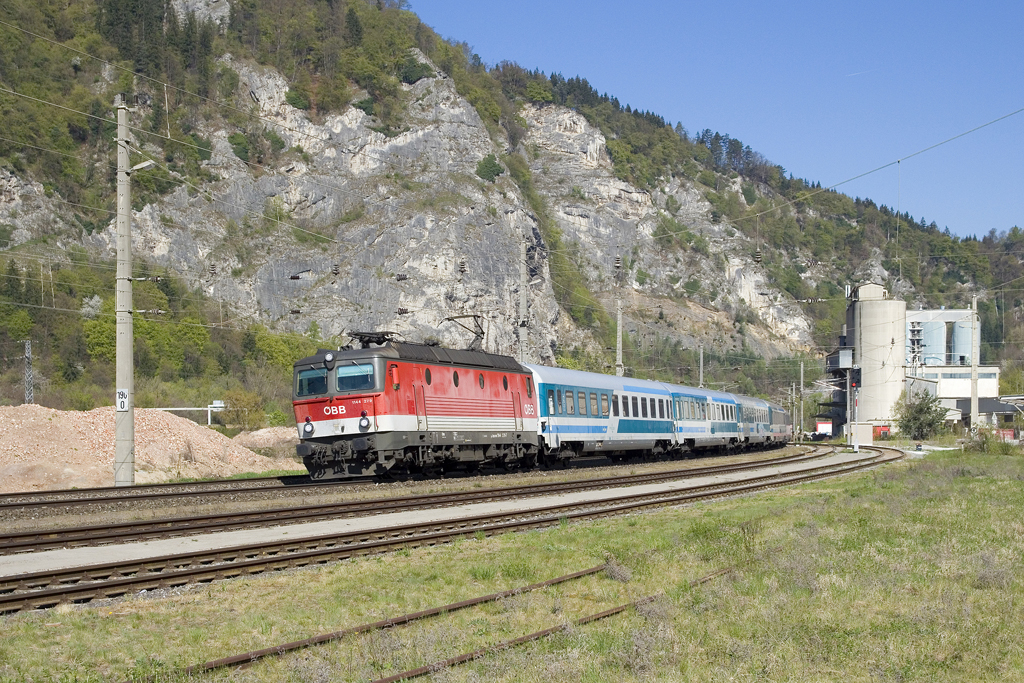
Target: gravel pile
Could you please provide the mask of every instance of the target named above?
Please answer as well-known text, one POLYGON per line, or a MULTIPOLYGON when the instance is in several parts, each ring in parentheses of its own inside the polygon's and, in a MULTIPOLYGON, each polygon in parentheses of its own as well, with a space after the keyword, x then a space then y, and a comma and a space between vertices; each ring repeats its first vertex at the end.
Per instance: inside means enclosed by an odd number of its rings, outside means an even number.
MULTIPOLYGON (((115 445, 115 414, 112 406, 86 411, 60 411, 36 405, 0 406, 0 492, 104 486, 113 485, 113 468, 115 445)), ((212 429, 167 412, 150 409, 135 409, 136 483, 151 483, 179 477, 217 477, 244 472, 258 472, 281 468, 280 462, 257 454, 212 429)))
POLYGON ((271 427, 249 432, 242 432, 232 439, 237 444, 249 448, 264 448, 289 447, 293 449, 298 443, 297 429, 293 426, 288 427, 271 427))

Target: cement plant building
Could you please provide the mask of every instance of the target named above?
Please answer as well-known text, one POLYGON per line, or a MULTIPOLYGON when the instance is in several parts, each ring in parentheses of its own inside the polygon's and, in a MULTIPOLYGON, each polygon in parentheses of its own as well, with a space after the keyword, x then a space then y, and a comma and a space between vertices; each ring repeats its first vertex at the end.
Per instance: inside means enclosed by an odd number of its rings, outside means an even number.
POLYGON ((863 284, 849 290, 846 320, 838 348, 827 357, 826 368, 835 389, 827 412, 818 416, 831 418, 833 435, 850 434, 855 420, 860 444, 896 429, 894 411, 904 390, 916 393, 922 391, 937 396, 948 411, 947 420, 970 426, 971 404, 983 403, 987 411, 978 410, 978 425, 997 426, 1016 411, 1010 405, 999 403, 999 367, 980 365, 980 323, 974 309, 907 310, 906 301, 890 298, 886 289, 879 284, 863 284), (977 397, 972 399, 972 376, 976 373, 977 397), (851 389, 851 381, 856 382, 859 370, 860 390, 851 389))

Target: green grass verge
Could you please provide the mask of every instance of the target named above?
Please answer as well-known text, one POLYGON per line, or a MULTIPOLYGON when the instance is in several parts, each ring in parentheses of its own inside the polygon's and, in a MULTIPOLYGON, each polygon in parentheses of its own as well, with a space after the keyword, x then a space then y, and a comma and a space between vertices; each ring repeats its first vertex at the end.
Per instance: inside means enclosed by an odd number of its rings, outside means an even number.
POLYGON ((968 454, 956 450, 846 478, 703 505, 488 539, 475 536, 444 546, 224 582, 175 593, 5 617, 0 622, 0 680, 109 680, 155 675, 157 680, 178 680, 175 668, 553 577, 613 558, 617 571, 384 632, 349 639, 260 663, 248 669, 208 675, 208 680, 257 681, 366 680, 390 674, 578 618, 645 595, 664 593, 653 605, 580 628, 568 628, 546 640, 491 655, 455 670, 433 674, 436 680, 578 681, 707 680, 1020 681, 1024 667, 1024 575, 1021 570, 1024 553, 1024 456, 968 454), (692 590, 688 581, 729 565, 738 570, 692 590))

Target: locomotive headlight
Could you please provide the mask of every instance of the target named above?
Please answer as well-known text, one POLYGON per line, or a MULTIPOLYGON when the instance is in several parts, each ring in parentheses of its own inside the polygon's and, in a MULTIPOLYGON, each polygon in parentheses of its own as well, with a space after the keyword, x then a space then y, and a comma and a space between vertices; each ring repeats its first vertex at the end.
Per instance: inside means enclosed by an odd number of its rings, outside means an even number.
POLYGON ((304 435, 309 436, 313 434, 315 429, 313 424, 307 415, 306 421, 302 429, 304 435))
POLYGON ((361 417, 359 423, 359 428, 364 430, 370 428, 370 422, 367 416, 367 411, 363 410, 361 413, 361 417))
POLYGON ((334 354, 331 352, 329 352, 325 354, 325 361, 329 363, 333 361, 334 359, 334 354))

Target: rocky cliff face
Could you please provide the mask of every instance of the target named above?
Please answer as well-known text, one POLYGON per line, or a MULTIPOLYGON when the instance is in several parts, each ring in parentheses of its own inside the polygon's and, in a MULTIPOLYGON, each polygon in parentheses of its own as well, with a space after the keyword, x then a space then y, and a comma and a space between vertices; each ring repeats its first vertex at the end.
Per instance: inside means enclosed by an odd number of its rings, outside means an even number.
MULTIPOLYGON (((489 184, 474 174, 478 162, 489 153, 501 154, 476 112, 442 73, 405 87, 408 104, 405 131, 390 137, 372 128, 376 121, 356 107, 318 122, 286 103, 287 82, 275 71, 227 55, 221 64, 239 73, 240 106, 250 107, 284 141, 286 150, 268 167, 247 166, 232 150, 227 123, 200 123, 199 134, 213 141, 212 157, 203 166, 218 179, 201 187, 184 185, 133 215, 134 256, 170 268, 213 297, 234 305, 243 316, 282 329, 306 330, 314 321, 326 336, 362 329, 391 329, 416 342, 433 336, 446 345, 465 346, 473 335, 448 317, 480 314, 488 350, 519 356, 518 312, 521 242, 528 244, 530 320, 525 358, 550 363, 555 347, 589 342, 558 308, 536 219, 508 173, 489 184)), ((631 332, 675 336, 687 344, 731 349, 747 344, 770 356, 808 345, 810 325, 794 303, 787 303, 748 256, 750 245, 740 233, 710 219, 710 205, 688 180, 672 179, 652 194, 615 178, 602 134, 572 110, 550 106, 524 109, 530 133, 519 151, 528 157, 535 181, 568 243, 575 245, 590 287, 613 313, 615 296, 622 297, 631 332), (705 251, 667 246, 653 235, 669 204, 675 219, 708 241, 705 251), (737 327, 731 315, 744 301, 764 323, 737 327), (613 267, 617 256, 625 264, 620 273, 613 267)), ((62 235, 63 245, 76 241, 79 232, 57 200, 46 197, 41 188, 0 169, 0 222, 17 224, 11 239, 20 243, 46 232, 62 235)), ((88 247, 112 258, 115 252, 114 221, 105 230, 80 239, 88 247)), ((204 4, 211 11, 227 0, 204 4)))
POLYGON ((711 222, 712 207, 690 180, 670 179, 652 195, 615 177, 602 132, 591 127, 582 115, 560 106, 528 107, 524 115, 530 127, 526 145, 532 171, 563 233, 579 245, 595 290, 600 292, 612 311, 616 295, 624 300, 628 329, 635 335, 669 335, 692 347, 703 345, 720 349, 736 348, 746 344, 767 356, 811 344, 810 324, 795 303, 786 300, 749 256, 750 242, 728 224, 711 222), (708 242, 706 253, 654 236, 660 219, 669 217, 708 242), (764 324, 746 328, 741 335, 730 313, 749 306, 764 324), (621 259, 623 273, 615 276, 615 258, 621 259))

